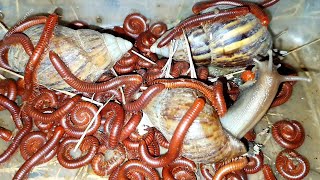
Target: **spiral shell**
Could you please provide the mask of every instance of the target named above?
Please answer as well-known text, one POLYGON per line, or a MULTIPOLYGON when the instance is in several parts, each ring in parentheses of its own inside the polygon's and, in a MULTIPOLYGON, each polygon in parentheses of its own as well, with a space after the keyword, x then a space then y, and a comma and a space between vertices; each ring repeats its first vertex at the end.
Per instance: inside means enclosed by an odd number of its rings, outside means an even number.
MULTIPOLYGON (((50 49, 58 54, 64 62, 70 69, 72 73, 82 80, 89 82, 95 82, 106 70, 111 68, 128 50, 132 48, 132 44, 128 41, 109 34, 102 34, 96 31, 88 29, 83 29, 75 30, 61 26, 57 26, 54 31, 54 36, 51 40, 48 46, 49 47, 43 56, 45 58, 40 65, 37 75, 38 82, 48 87, 58 89, 71 90, 72 88, 64 82, 50 62, 48 53, 50 49)), ((23 49, 21 45, 15 45, 10 48, 8 55, 8 61, 13 70, 19 72, 24 72, 25 66, 29 59, 29 57, 23 49)), ((24 32, 30 39, 34 45, 37 43, 43 30, 43 25, 38 25, 30 28, 24 32)))
MULTIPOLYGON (((272 44, 271 36, 266 27, 262 26, 259 20, 253 14, 247 14, 247 15, 238 17, 237 19, 230 21, 215 22, 211 23, 204 23, 196 28, 186 29, 186 33, 189 43, 194 61, 196 65, 207 65, 211 64, 216 66, 225 67, 243 67, 249 64, 252 64, 252 58, 256 57, 259 55, 266 55, 268 50, 271 48, 272 44)), ((174 55, 174 60, 187 60, 187 47, 183 36, 176 37, 176 42, 178 46, 178 49, 174 55)), ((169 56, 169 44, 159 49, 157 45, 163 38, 159 38, 156 43, 152 45, 151 50, 154 53, 167 57, 169 56)))
MULTIPOLYGON (((182 153, 183 156, 196 162, 207 163, 220 162, 218 161, 228 160, 242 154, 246 151, 244 145, 238 140, 233 137, 223 130, 216 112, 211 105, 206 104, 203 110, 199 115, 190 128, 185 138, 182 153)), ((196 92, 198 91, 186 88, 179 89, 164 90, 148 104, 144 111, 148 116, 150 120, 156 128, 160 130, 169 142, 174 132, 176 127, 183 116, 193 103, 197 97, 197 93, 200 97, 202 95, 196 92)))

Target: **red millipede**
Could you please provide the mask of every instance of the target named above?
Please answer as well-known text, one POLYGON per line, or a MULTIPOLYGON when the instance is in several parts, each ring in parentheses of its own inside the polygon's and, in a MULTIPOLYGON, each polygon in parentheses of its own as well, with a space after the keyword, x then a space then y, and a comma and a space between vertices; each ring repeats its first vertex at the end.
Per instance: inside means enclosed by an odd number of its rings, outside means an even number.
POLYGON ((165 180, 171 180, 182 179, 186 179, 195 180, 196 178, 196 177, 195 173, 191 171, 187 168, 178 166, 174 168, 172 168, 169 166, 165 166, 162 171, 162 175, 165 180))
POLYGON ((162 72, 162 67, 161 67, 155 66, 157 67, 149 68, 146 73, 145 79, 147 83, 147 85, 151 85, 155 79, 161 78, 162 72))
POLYGON ((151 155, 156 157, 160 155, 160 147, 156 140, 157 139, 153 139, 150 144, 147 145, 148 150, 151 155))
POLYGON ((100 145, 103 145, 108 147, 108 138, 107 134, 99 132, 100 131, 96 131, 93 136, 97 138, 100 143, 100 145))
MULTIPOLYGON (((126 53, 125 53, 119 61, 117 61, 117 63, 123 66, 129 66, 134 65, 138 62, 139 56, 138 56, 131 51, 130 50, 126 53)), ((134 48, 133 50, 135 50, 134 48)))
MULTIPOLYGON (((47 132, 47 131, 52 129, 54 126, 55 125, 57 124, 56 121, 52 121, 48 123, 44 123, 36 119, 34 119, 34 123, 37 128, 41 131, 43 132, 47 132)), ((52 108, 46 108, 41 110, 39 110, 43 113, 52 113, 56 110, 52 108)))
POLYGON ((135 63, 134 65, 126 66, 122 65, 117 62, 113 67, 113 68, 116 72, 118 75, 128 74, 133 72, 135 68, 135 63))
MULTIPOLYGON (((18 132, 13 139, 11 144, 8 147, 0 156, 0 163, 4 163, 6 161, 14 154, 19 147, 20 144, 23 137, 31 131, 32 127, 32 119, 27 116, 26 115, 23 111, 21 114, 22 118, 21 117, 23 124, 23 128, 18 131, 18 132)), ((1 99, 0 102, 2 102, 1 99)))
POLYGON ((228 179, 243 180, 247 180, 248 178, 246 172, 243 170, 237 170, 239 171, 235 171, 230 173, 225 176, 227 180, 228 179))
POLYGON ((225 115, 227 111, 227 106, 224 98, 223 89, 223 83, 220 81, 216 81, 214 85, 213 83, 213 87, 212 85, 213 92, 215 99, 214 103, 212 103, 215 108, 216 109, 219 116, 221 117, 225 115))
POLYGON ((248 174, 254 174, 258 172, 262 169, 263 166, 264 156, 261 150, 259 153, 260 154, 257 154, 253 156, 249 156, 249 160, 247 164, 244 168, 244 171, 248 174))
POLYGON ((9 111, 12 117, 13 121, 15 124, 16 128, 19 128, 17 129, 22 130, 23 126, 22 122, 20 118, 20 107, 13 101, 12 101, 5 96, 4 96, 0 94, 0 104, 1 106, 9 111))
POLYGON ((12 132, 9 130, 5 128, 1 127, 0 128, 0 138, 7 142, 11 140, 13 136, 12 132))
POLYGON ((208 168, 213 168, 210 166, 206 165, 202 163, 200 165, 200 170, 201 174, 205 179, 206 180, 212 180, 212 176, 213 177, 208 168))
POLYGON ((149 29, 149 30, 152 34, 158 38, 162 36, 167 30, 167 25, 165 23, 161 22, 157 22, 153 24, 152 24, 149 29))
POLYGON ((168 179, 173 179, 171 180, 178 179, 196 179, 196 175, 195 174, 197 170, 197 168, 196 164, 192 161, 188 159, 183 157, 180 157, 178 158, 168 165, 164 167, 163 166, 162 174, 163 178, 167 180, 168 179))
POLYGON ((300 180, 307 176, 310 170, 310 165, 308 160, 303 156, 297 152, 293 150, 289 149, 284 149, 286 150, 281 151, 276 158, 276 168, 279 173, 280 174, 287 179, 292 180, 300 180))
POLYGON ((270 7, 271 6, 278 2, 280 0, 264 0, 260 5, 264 8, 270 7))
MULTIPOLYGON (((79 80, 76 76, 74 76, 67 66, 64 63, 57 54, 50 50, 49 55, 50 59, 53 65, 60 75, 65 81, 68 84, 75 89, 79 91, 85 92, 89 92, 93 93, 106 91, 111 89, 115 89, 123 85, 126 85, 126 88, 140 89, 139 88, 143 81, 142 77, 139 75, 125 75, 116 77, 106 82, 98 83, 99 84, 94 83, 90 83, 79 80)), ((129 93, 127 96, 133 95, 129 93)))
POLYGON ((270 107, 274 107, 279 106, 287 102, 290 98, 292 94, 293 90, 293 88, 291 84, 289 83, 291 82, 285 82, 281 84, 280 89, 280 93, 279 91, 272 103, 270 107))
POLYGON ((126 158, 126 153, 124 148, 121 144, 114 149, 112 150, 105 146, 100 146, 98 152, 94 157, 92 160, 91 165, 92 168, 95 173, 96 174, 100 176, 105 176, 111 174, 111 172, 115 170, 115 168, 122 164, 126 158), (109 157, 106 157, 107 153, 109 154, 108 156, 109 157), (111 154, 113 155, 111 156, 109 156, 111 154))
POLYGON ((152 143, 154 139, 154 133, 152 131, 148 131, 147 135, 146 133, 142 138, 131 139, 130 137, 122 141, 123 145, 129 150, 133 150, 138 151, 139 147, 139 144, 142 139, 146 144, 146 146, 152 143))
POLYGON ((7 69, 11 70, 11 68, 8 64, 8 60, 9 59, 5 58, 5 54, 7 54, 11 45, 21 44, 24 49, 29 56, 31 56, 34 49, 34 47, 29 37, 22 33, 17 33, 13 34, 8 37, 4 38, 0 46, 0 66, 7 69))
POLYGON ((126 149, 130 150, 134 150, 136 151, 138 150, 140 141, 134 141, 129 138, 125 139, 122 141, 123 145, 127 148, 126 149))
POLYGON ((200 113, 204 107, 205 103, 205 99, 201 98, 197 98, 192 106, 190 107, 177 126, 171 139, 169 147, 167 153, 158 157, 152 157, 149 153, 146 146, 147 145, 145 141, 143 140, 140 141, 139 150, 139 154, 144 163, 149 166, 154 168, 158 167, 162 167, 169 164, 170 163, 177 158, 179 154, 183 144, 183 140, 188 131, 189 128, 200 113))
POLYGON ((303 144, 305 138, 305 134, 304 129, 301 123, 297 121, 293 120, 290 121, 286 120, 282 120, 275 123, 274 122, 272 129, 272 133, 273 137, 278 144, 283 147, 289 149, 295 149, 299 147, 303 144))
POLYGON ((121 166, 119 170, 118 179, 128 179, 127 176, 129 172, 138 172, 143 174, 145 178, 156 180, 160 180, 160 177, 157 171, 154 169, 147 166, 142 162, 138 160, 129 160, 122 165, 121 166))
POLYGON ((150 48, 156 41, 157 39, 158 38, 149 31, 145 31, 147 32, 142 32, 137 38, 135 42, 135 45, 139 50, 140 51, 144 53, 150 53, 151 51, 150 52, 150 48))
POLYGON ((28 174, 32 169, 34 166, 38 164, 41 159, 42 158, 47 154, 53 150, 58 144, 60 140, 64 134, 64 129, 60 126, 59 126, 55 128, 54 134, 47 142, 44 146, 43 146, 34 154, 26 161, 24 163, 19 169, 16 173, 13 179, 25 179, 28 174))
POLYGON ((139 58, 137 64, 136 65, 136 69, 147 68, 147 69, 152 67, 154 64, 152 64, 152 63, 145 60, 141 58, 139 58))
MULTIPOLYGON (((0 94, 4 95, 4 96, 8 97, 9 100, 14 101, 15 101, 18 93, 17 90, 17 86, 16 81, 15 81, 12 79, 4 79, 6 80, 1 80, 0 83, 0 94)), ((3 110, 4 110, 4 108, 0 106, 0 111, 3 110)))
POLYGON ((105 133, 109 132, 108 144, 111 149, 112 149, 118 146, 119 141, 121 132, 123 127, 125 117, 125 113, 123 108, 120 104, 113 102, 109 102, 101 111, 101 113, 100 113, 102 117, 106 118, 106 121, 104 125, 104 129, 105 133), (106 115, 110 113, 112 113, 112 116, 110 117, 106 115))
POLYGON ((146 17, 138 13, 133 13, 126 16, 126 17, 123 24, 123 29, 125 32, 125 33, 134 38, 137 38, 141 33, 146 31, 148 28, 147 21, 146 17))
MULTIPOLYGON (((79 138, 81 137, 85 130, 88 125, 98 111, 98 108, 94 105, 88 102, 80 102, 74 107, 70 113, 70 116, 66 115, 65 117, 61 118, 60 123, 65 129, 65 133, 72 137, 79 138)), ((98 114, 95 120, 87 132, 86 135, 93 135, 97 130, 100 126, 101 122, 101 118, 100 114, 98 114)))
POLYGON ((240 89, 238 85, 236 83, 232 81, 227 81, 227 85, 229 86, 227 92, 230 98, 233 102, 235 102, 240 94, 240 89))
POLYGON ((27 104, 25 105, 25 109, 27 114, 34 119, 36 119, 44 123, 48 123, 52 121, 56 121, 60 119, 65 116, 68 112, 70 112, 73 107, 80 101, 81 98, 82 97, 77 95, 68 100, 68 102, 58 109, 51 114, 49 114, 43 113, 32 106, 33 105, 27 104))
POLYGON ((254 129, 252 129, 246 133, 244 137, 246 139, 249 141, 255 141, 256 137, 256 133, 255 133, 254 129))
POLYGON ((233 171, 241 170, 242 169, 246 166, 248 162, 247 158, 240 158, 239 160, 231 162, 223 166, 219 169, 218 169, 213 177, 213 179, 218 180, 222 180, 224 177, 226 175, 233 171))
POLYGON ((37 45, 36 45, 32 54, 29 59, 28 63, 26 64, 24 73, 25 89, 25 93, 24 97, 27 101, 32 92, 32 89, 35 83, 37 74, 37 70, 40 63, 42 59, 41 58, 45 50, 49 44, 49 40, 50 40, 54 33, 54 28, 56 25, 58 21, 58 16, 55 14, 51 14, 46 22, 45 26, 37 45))
MULTIPOLYGON (((248 7, 250 12, 256 16, 261 22, 262 25, 266 26, 270 23, 270 19, 269 19, 267 14, 256 4, 248 2, 243 2, 235 0, 218 0, 216 1, 209 1, 199 2, 194 5, 192 9, 192 12, 193 10, 194 14, 198 14, 202 11, 210 7, 218 6, 221 5, 225 5, 241 7, 248 7)), ((228 11, 233 12, 236 8, 232 9, 228 11)), ((267 7, 267 4, 263 4, 266 5, 267 7)))
POLYGON ((162 133, 157 129, 155 127, 155 138, 161 147, 168 149, 169 147, 169 143, 162 133))
POLYGON ((222 117, 226 112, 226 105, 224 101, 222 89, 223 87, 221 82, 217 81, 215 86, 212 88, 206 84, 202 82, 192 79, 157 79, 152 82, 152 84, 164 84, 166 88, 189 88, 194 89, 199 91, 210 101, 217 111, 220 117, 222 117), (213 92, 215 91, 220 91, 218 92, 213 92))
MULTIPOLYGON (((47 141, 47 134, 39 131, 34 131, 24 136, 22 140, 21 139, 20 150, 21 155, 26 161, 41 148, 45 145, 47 141)), ((47 162, 53 158, 56 154, 58 149, 58 147, 56 146, 49 152, 42 157, 41 158, 37 163, 37 164, 41 164, 47 162)))
POLYGON ((171 72, 171 75, 175 78, 177 78, 181 76, 186 76, 189 69, 189 63, 187 62, 182 61, 180 62, 175 62, 172 68, 170 74, 171 72))
POLYGON ((265 180, 276 180, 275 176, 274 175, 270 166, 266 164, 264 164, 263 167, 263 172, 265 180))
POLYGON ((139 124, 142 118, 142 113, 143 112, 139 111, 137 113, 132 115, 132 116, 129 120, 123 127, 121 132, 120 135, 119 141, 121 142, 125 139, 129 137, 130 134, 136 130, 136 128, 139 124))
POLYGON ((218 13, 212 12, 214 13, 208 13, 196 16, 192 16, 183 21, 167 34, 161 40, 157 46, 159 48, 163 47, 175 37, 181 34, 183 29, 190 28, 197 26, 201 23, 205 22, 225 20, 225 19, 230 20, 237 18, 239 16, 244 15, 250 12, 248 8, 246 7, 240 7, 238 8, 234 8, 232 11, 228 10, 222 10, 218 13))
POLYGON ((69 137, 64 139, 61 143, 58 150, 57 157, 58 160, 61 166, 62 166, 69 169, 75 169, 90 164, 98 149, 99 143, 98 139, 92 136, 86 136, 80 146, 81 155, 84 155, 80 157, 74 157, 70 154, 73 150, 79 139, 69 137))
POLYGON ((146 89, 148 90, 143 91, 142 95, 136 100, 132 102, 129 102, 124 105, 124 109, 127 111, 140 111, 147 106, 148 103, 158 94, 164 89, 165 89, 165 85, 161 84, 155 84, 151 86, 146 89))
POLYGON ((95 100, 99 102, 103 102, 105 103, 107 101, 113 96, 113 99, 118 101, 120 102, 124 101, 122 99, 122 95, 120 91, 118 90, 120 89, 113 89, 109 90, 105 92, 99 92, 95 93, 94 97, 94 101, 95 100))
POLYGON ((58 97, 58 95, 53 91, 46 89, 41 89, 39 93, 32 101, 31 105, 37 109, 44 109, 49 107, 53 108, 57 108, 59 104, 58 97))
POLYGON ((209 75, 209 71, 207 67, 201 66, 199 68, 198 66, 196 70, 197 78, 200 80, 205 81, 207 80, 209 75))
POLYGON ((14 34, 15 33, 22 32, 35 25, 41 24, 45 24, 47 21, 47 17, 45 16, 34 16, 36 17, 32 17, 25 20, 19 21, 20 22, 12 27, 5 35, 5 37, 8 37, 14 34))
POLYGON ((127 176, 128 176, 129 179, 138 180, 145 180, 145 178, 143 174, 138 172, 129 172, 127 176))

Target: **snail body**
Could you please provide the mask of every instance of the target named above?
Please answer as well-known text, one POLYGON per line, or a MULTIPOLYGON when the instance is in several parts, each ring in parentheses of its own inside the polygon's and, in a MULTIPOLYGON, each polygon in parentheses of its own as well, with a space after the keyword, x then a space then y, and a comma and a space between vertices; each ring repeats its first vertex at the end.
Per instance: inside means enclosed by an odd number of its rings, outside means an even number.
MULTIPOLYGON (((96 31, 88 29, 83 29, 75 30, 59 25, 55 29, 53 38, 51 39, 46 52, 44 53, 43 58, 37 73, 37 78, 39 83, 51 88, 68 90, 72 89, 59 75, 52 65, 49 59, 49 49, 57 52, 63 61, 70 69, 73 74, 82 80, 90 82, 95 82, 106 70, 111 68, 128 50, 132 48, 132 44, 128 41, 109 34, 102 34, 96 31), (48 81, 48 77, 50 77, 50 81, 48 81)), ((8 54, 8 64, 15 72, 24 72, 25 67, 29 59, 29 57, 21 45, 14 45, 10 47, 8 54)), ((37 43, 43 30, 43 25, 34 25, 22 33, 26 34, 29 38, 34 46, 37 43)))
MULTIPOLYGON (((254 62, 251 60, 259 55, 266 55, 268 50, 272 47, 272 38, 266 27, 262 25, 260 21, 253 14, 249 13, 246 15, 237 17, 236 19, 230 20, 222 20, 210 23, 203 23, 199 26, 188 29, 185 30, 191 50, 193 60, 196 65, 212 65, 222 67, 244 67, 254 62)), ((187 49, 188 47, 185 42, 183 35, 180 35, 175 42, 178 46, 178 48, 172 59, 179 61, 185 61, 188 59, 187 54, 187 49)), ((169 51, 170 43, 158 49, 158 44, 163 39, 159 38, 153 46, 152 44, 151 51, 166 57, 169 57, 169 51)))
POLYGON ((269 51, 269 61, 259 62, 261 61, 255 61, 258 69, 257 73, 257 77, 254 83, 250 86, 241 91, 239 96, 236 102, 230 107, 225 115, 221 119, 221 123, 224 128, 236 138, 241 138, 256 125, 269 109, 277 93, 280 83, 288 81, 295 81, 300 80, 309 81, 311 80, 302 77, 294 76, 283 76, 279 74, 275 65, 273 65, 272 53, 273 52, 269 51))
MULTIPOLYGON (((206 163, 210 163, 228 160, 234 157, 241 155, 246 151, 243 143, 225 132, 220 124, 219 118, 213 107, 208 104, 206 104, 201 112, 189 129, 183 143, 182 154, 183 156, 196 162, 206 163)), ((181 119, 197 97, 197 92, 198 91, 186 88, 179 88, 175 89, 168 89, 164 90, 154 98, 144 109, 144 111, 148 116, 150 120, 156 128, 162 132, 165 137, 169 140, 171 139, 176 128, 181 119)))

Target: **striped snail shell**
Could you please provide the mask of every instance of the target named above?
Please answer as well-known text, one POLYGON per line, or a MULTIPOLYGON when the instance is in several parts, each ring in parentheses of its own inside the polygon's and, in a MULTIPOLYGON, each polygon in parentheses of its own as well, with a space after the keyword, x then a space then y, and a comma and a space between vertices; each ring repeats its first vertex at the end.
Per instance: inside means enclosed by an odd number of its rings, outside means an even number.
MULTIPOLYGON (((202 111, 192 124, 184 140, 182 152, 183 156, 199 163, 212 163, 231 159, 240 155, 246 152, 246 150, 242 142, 228 134, 222 127, 218 116, 214 108, 207 103, 202 111)), ((143 111, 145 112, 154 126, 161 131, 168 141, 170 140, 179 122, 186 112, 192 105, 194 101, 200 94, 195 90, 187 88, 179 88, 177 89, 168 89, 164 90, 149 103, 143 111)))
MULTIPOLYGON (((250 13, 244 16, 239 16, 237 19, 229 21, 219 21, 211 23, 205 23, 200 26, 194 28, 186 29, 186 33, 192 53, 193 60, 196 65, 207 65, 211 64, 216 66, 225 67, 243 67, 253 63, 252 58, 257 57, 257 55, 267 55, 267 51, 272 47, 272 39, 270 34, 265 26, 261 25, 260 20, 250 13)), ((176 38, 176 41, 178 48, 173 58, 178 61, 187 60, 187 47, 183 35, 176 38)), ((160 38, 152 45, 151 50, 153 52, 161 55, 167 57, 169 56, 169 49, 170 43, 169 43, 161 48, 156 47, 162 38, 160 38)))
MULTIPOLYGON (((73 90, 70 86, 64 82, 51 63, 49 59, 49 50, 52 50, 56 52, 70 69, 72 73, 82 80, 89 82, 94 82, 107 70, 114 66, 114 65, 128 50, 132 48, 132 43, 126 40, 107 34, 88 29, 83 29, 75 30, 59 25, 55 29, 53 38, 51 38, 48 48, 43 56, 44 58, 41 62, 38 70, 37 77, 38 83, 50 88, 69 90, 73 90)), ((25 66, 29 59, 29 57, 25 52, 21 45, 16 45, 11 47, 8 53, 8 61, 13 70, 17 72, 24 72, 25 66)), ((38 25, 30 28, 24 32, 30 39, 35 46, 40 38, 44 25, 38 25)))

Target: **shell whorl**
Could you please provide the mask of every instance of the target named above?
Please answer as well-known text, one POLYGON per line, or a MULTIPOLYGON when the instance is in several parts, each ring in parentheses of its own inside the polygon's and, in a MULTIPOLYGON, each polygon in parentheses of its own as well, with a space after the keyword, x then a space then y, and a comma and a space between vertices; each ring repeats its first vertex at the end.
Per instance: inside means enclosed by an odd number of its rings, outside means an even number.
MULTIPOLYGON (((241 142, 225 132, 220 124, 219 118, 215 110, 210 105, 206 104, 204 108, 190 128, 185 138, 182 153, 183 157, 189 158, 196 162, 209 163, 217 162, 230 159, 237 156, 242 155, 246 151, 243 144, 241 142)), ((170 140, 178 123, 197 97, 197 91, 186 88, 179 89, 172 89, 163 91, 148 104, 144 111, 148 116, 153 125, 160 130, 167 139, 170 140)))
MULTIPOLYGON (((72 73, 76 75, 80 79, 89 82, 94 82, 108 69, 114 66, 114 64, 133 46, 130 42, 108 34, 102 34, 96 31, 88 29, 83 29, 75 30, 62 26, 57 26, 54 31, 54 35, 50 42, 39 67, 37 75, 38 83, 45 85, 46 87, 67 90, 72 90, 72 88, 67 84, 64 81, 53 67, 49 59, 49 50, 52 50, 58 54, 64 62, 70 69, 72 73), (50 81, 47 80, 49 76, 50 81)), ((8 62, 14 71, 23 73, 25 66, 29 59, 29 57, 25 52, 21 45, 16 45, 11 47, 8 53, 8 62)), ((43 30, 43 25, 37 25, 30 28, 24 32, 30 39, 34 45, 37 43, 43 30)))

